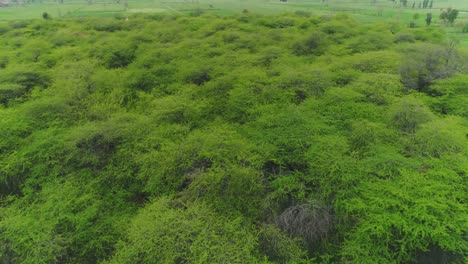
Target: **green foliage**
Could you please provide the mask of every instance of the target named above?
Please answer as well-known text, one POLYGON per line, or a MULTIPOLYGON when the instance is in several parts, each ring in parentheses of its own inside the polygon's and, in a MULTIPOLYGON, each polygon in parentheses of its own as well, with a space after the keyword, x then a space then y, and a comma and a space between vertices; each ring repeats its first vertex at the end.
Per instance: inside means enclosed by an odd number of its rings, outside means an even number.
POLYGON ((277 82, 280 88, 284 89, 293 90, 290 92, 294 92, 295 96, 294 101, 298 104, 310 97, 318 97, 322 96, 327 89, 333 86, 334 84, 329 72, 319 68, 313 68, 309 67, 309 68, 300 69, 296 69, 284 72, 277 82))
MULTIPOLYGON (((194 132, 182 142, 178 144, 173 142, 161 147, 160 153, 151 153, 148 156, 148 163, 142 171, 142 177, 148 178, 148 191, 158 194, 180 191, 191 182, 195 180, 194 195, 201 195, 201 193, 196 194, 198 188, 205 193, 202 189, 206 188, 205 184, 213 184, 212 188, 221 188, 214 193, 234 195, 228 192, 224 193, 222 191, 223 183, 227 189, 230 179, 230 173, 234 173, 239 174, 238 182, 233 181, 232 184, 240 184, 244 181, 250 182, 251 185, 257 181, 258 176, 247 169, 232 168, 229 173, 220 169, 229 166, 249 162, 249 147, 238 134, 230 132, 228 129, 217 128, 212 131, 205 130, 194 132), (212 183, 206 179, 213 179, 212 183)), ((258 190, 257 184, 251 186, 253 189, 258 190)), ((231 190, 234 192, 238 191, 236 186, 231 190)))
POLYGON ((327 38, 325 34, 321 32, 312 32, 314 33, 309 33, 309 36, 293 44, 293 50, 294 54, 301 56, 302 55, 322 55, 325 51, 327 47, 328 43, 328 42, 327 38))
POLYGON ((425 21, 426 21, 426 25, 429 26, 431 25, 432 19, 432 13, 427 13, 425 21))
POLYGON ((171 263, 175 262, 190 263, 219 263, 223 262, 236 263, 263 263, 267 262, 258 257, 256 247, 258 243, 256 236, 251 226, 242 218, 230 218, 221 217, 207 206, 201 203, 195 203, 186 209, 171 206, 170 200, 162 198, 153 202, 140 211, 131 223, 125 240, 118 243, 116 255, 107 263, 171 263))
POLYGON ((15 84, 22 87, 26 91, 28 91, 35 87, 41 87, 43 88, 49 84, 50 80, 49 76, 42 70, 32 69, 26 69, 18 67, 14 68, 9 67, 2 75, 1 78, 2 83, 6 83, 15 84))
POLYGON ((347 128, 350 122, 355 119, 361 119, 378 120, 382 118, 383 112, 382 114, 383 109, 372 103, 367 102, 365 95, 352 89, 348 89, 347 87, 341 87, 329 89, 323 98, 320 102, 320 107, 318 111, 322 116, 326 118, 327 123, 345 129, 347 128))
POLYGON ((364 54, 356 54, 350 57, 345 58, 340 64, 339 67, 348 67, 367 73, 381 73, 392 74, 397 73, 399 64, 397 62, 400 60, 394 58, 398 58, 402 55, 395 52, 385 50, 387 51, 371 51, 364 54))
POLYGON ((42 16, 44 20, 45 19, 50 19, 50 15, 46 12, 43 12, 42 16))
POLYGON ((401 95, 403 88, 401 84, 399 76, 392 74, 366 74, 361 77, 349 86, 366 96, 366 100, 372 103, 379 105, 383 105, 388 104, 396 100, 397 96, 401 95))
POLYGON ((273 225, 264 225, 260 231, 259 236, 259 240, 260 248, 261 252, 268 256, 269 260, 275 263, 310 263, 310 261, 307 257, 307 254, 302 247, 302 243, 300 239, 295 239, 290 237, 284 233, 278 228, 273 225))
POLYGON ((348 48, 353 52, 360 52, 378 50, 382 50, 389 47, 393 41, 394 38, 389 29, 382 27, 376 27, 374 28, 363 28, 360 30, 366 30, 366 34, 353 38, 348 45, 348 48))
POLYGON ((359 191, 359 196, 344 202, 347 212, 359 219, 355 228, 350 233, 344 245, 342 255, 344 261, 375 262, 383 263, 400 262, 412 262, 416 261, 415 251, 426 252, 435 247, 441 248, 441 254, 454 253, 454 258, 450 262, 459 262, 468 246, 463 234, 466 229, 466 222, 463 217, 466 213, 466 206, 462 202, 466 197, 466 187, 461 177, 452 171, 439 171, 435 170, 428 173, 423 173, 403 171, 401 177, 395 180, 378 180, 364 184, 359 191))
POLYGON ((347 39, 351 38, 357 34, 356 29, 353 27, 356 26, 356 22, 348 17, 342 17, 338 16, 333 18, 333 20, 324 23, 320 25, 321 30, 328 35, 331 40, 335 43, 343 43, 347 39))
POLYGON ((438 112, 444 114, 458 115, 464 117, 468 117, 468 92, 465 85, 467 77, 466 73, 465 75, 459 75, 449 79, 445 80, 440 80, 430 87, 428 93, 434 96, 434 100, 432 104, 433 108, 438 112))
POLYGON ((105 64, 108 68, 118 68, 127 66, 131 63, 134 58, 135 57, 133 52, 134 52, 135 47, 131 46, 123 47, 114 46, 111 50, 110 53, 106 54, 103 60, 105 64))
POLYGON ((23 200, 14 200, 10 208, 2 208, 1 213, 0 227, 1 241, 4 246, 1 250, 0 255, 7 263, 15 262, 28 263, 47 263, 64 261, 77 262, 93 262, 109 253, 111 242, 116 239, 116 230, 114 225, 118 225, 119 221, 103 221, 103 208, 107 206, 99 199, 99 195, 84 183, 71 180, 63 182, 50 182, 44 185, 40 193, 36 190, 31 190, 31 201, 23 200))
POLYGON ((22 95, 26 94, 27 90, 24 86, 17 84, 5 83, 0 86, 0 103, 1 103, 6 106, 9 101, 13 100, 22 96, 22 95))
POLYGON ((258 208, 261 203, 261 195, 263 192, 263 187, 261 183, 261 178, 258 172, 252 169, 235 167, 223 169, 213 169, 206 173, 198 175, 191 175, 192 180, 186 192, 182 194, 186 200, 200 199, 209 202, 216 209, 227 214, 237 212, 241 212, 245 215, 250 216, 256 216, 258 208))
POLYGON ((420 130, 415 135, 415 142, 414 146, 416 153, 427 156, 438 158, 442 156, 466 152, 466 129, 459 125, 456 119, 447 118, 439 120, 422 125, 420 130))
MULTIPOLYGON (((467 127, 468 107, 464 54, 458 51, 454 41, 446 41, 444 33, 435 27, 404 28, 403 24, 362 24, 343 14, 318 17, 306 12, 263 17, 250 12, 235 16, 215 16, 215 8, 202 9, 203 14, 173 16, 165 14, 117 16, 113 18, 45 19, 11 22, 0 27, 0 263, 287 263, 334 262, 373 263, 456 263, 466 261, 466 177, 468 170, 467 127)), ((291 8, 302 3, 283 3, 279 6, 291 8)))
POLYGON ((462 33, 468 33, 468 23, 464 24, 462 29, 462 33))
POLYGON ((108 68, 119 68, 128 66, 135 58, 135 53, 136 45, 132 43, 125 42, 120 38, 114 38, 104 42, 101 46, 96 45, 95 49, 90 52, 95 56, 108 68))
POLYGON ((453 24, 455 20, 458 16, 459 11, 456 9, 449 8, 446 10, 442 11, 440 15, 440 19, 445 22, 447 22, 451 25, 453 24))
POLYGON ((397 103, 393 105, 389 113, 391 119, 391 123, 402 132, 410 133, 414 133, 418 127, 422 124, 432 120, 434 117, 432 113, 428 108, 424 106, 424 103, 417 99, 411 96, 407 96, 397 103))
POLYGON ((381 137, 385 136, 385 130, 381 124, 373 123, 365 120, 363 121, 357 121, 352 124, 351 128, 350 137, 350 141, 351 147, 354 151, 359 152, 366 152, 372 149, 373 146, 377 144, 381 137))
POLYGON ((415 36, 416 40, 424 41, 428 42, 437 43, 442 43, 446 40, 446 36, 444 31, 442 29, 435 27, 426 27, 424 28, 420 28, 412 30, 412 31, 415 36))
POLYGON ((120 21, 112 19, 106 19, 100 18, 102 19, 93 19, 88 21, 87 27, 88 29, 92 29, 98 31, 113 32, 122 30, 123 26, 123 21, 120 21))
POLYGON ((395 41, 400 43, 405 42, 414 43, 415 41, 415 37, 412 33, 408 32, 402 32, 397 35, 395 41))
POLYGON ((412 54, 401 65, 400 70, 400 74, 402 78, 402 82, 410 89, 421 91, 425 91, 435 80, 449 77, 458 71, 460 67, 459 57, 451 43, 447 47, 443 47, 427 45, 423 45, 418 48, 415 46, 408 50, 406 54, 412 54))

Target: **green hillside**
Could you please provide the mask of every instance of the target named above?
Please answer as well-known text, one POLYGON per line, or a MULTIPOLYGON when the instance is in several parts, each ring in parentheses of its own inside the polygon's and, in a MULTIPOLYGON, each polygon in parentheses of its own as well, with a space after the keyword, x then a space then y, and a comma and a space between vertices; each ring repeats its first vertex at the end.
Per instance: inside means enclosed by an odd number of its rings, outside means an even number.
POLYGON ((468 54, 458 50, 458 43, 437 26, 409 28, 403 22, 363 23, 346 14, 336 13, 316 15, 303 11, 267 17, 249 12, 232 16, 208 14, 176 15, 153 13, 105 18, 17 20, 0 25, 0 263, 369 263, 466 263, 468 259, 468 179, 468 54))

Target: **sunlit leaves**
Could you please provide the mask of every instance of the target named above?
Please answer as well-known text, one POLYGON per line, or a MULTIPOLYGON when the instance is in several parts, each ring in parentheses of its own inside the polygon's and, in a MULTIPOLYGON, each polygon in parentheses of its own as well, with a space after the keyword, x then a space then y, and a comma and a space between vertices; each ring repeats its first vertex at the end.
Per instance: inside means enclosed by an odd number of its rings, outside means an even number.
POLYGON ((133 263, 137 262, 150 263, 172 262, 205 263, 221 263, 225 261, 231 263, 248 263, 253 262, 262 263, 261 258, 256 257, 257 240, 252 228, 241 217, 228 219, 218 215, 208 206, 202 203, 196 203, 187 208, 171 206, 170 200, 165 197, 148 204, 133 220, 126 239, 118 244, 116 254, 108 263, 133 263))
POLYGON ((349 17, 340 15, 315 17, 307 11, 268 17, 248 13, 232 17, 196 14, 196 16, 134 15, 128 18, 27 21, 14 22, 0 30, 1 55, 0 60, 0 263, 210 263, 309 263, 313 261, 367 263, 421 262, 447 260, 460 262, 466 249, 466 224, 467 126, 466 75, 445 79, 459 69, 454 46, 419 45, 420 39, 440 44, 442 35, 435 29, 402 30, 400 25, 361 25, 349 17), (317 227, 316 223, 326 223, 326 238, 317 227))
POLYGON ((358 259, 365 261, 378 260, 382 263, 394 260, 403 261, 415 261, 416 257, 413 252, 416 248, 425 251, 430 250, 433 245, 437 246, 444 250, 455 252, 458 257, 467 249, 468 245, 463 239, 463 231, 466 227, 466 222, 463 215, 466 215, 466 206, 462 202, 466 197, 463 186, 462 178, 451 172, 442 172, 434 171, 428 174, 422 173, 403 171, 401 177, 395 180, 378 180, 364 184, 358 197, 345 202, 348 212, 359 217, 357 227, 352 231, 345 244, 342 257, 351 261, 358 259), (442 173, 450 173, 452 180, 447 181, 436 176, 442 173))

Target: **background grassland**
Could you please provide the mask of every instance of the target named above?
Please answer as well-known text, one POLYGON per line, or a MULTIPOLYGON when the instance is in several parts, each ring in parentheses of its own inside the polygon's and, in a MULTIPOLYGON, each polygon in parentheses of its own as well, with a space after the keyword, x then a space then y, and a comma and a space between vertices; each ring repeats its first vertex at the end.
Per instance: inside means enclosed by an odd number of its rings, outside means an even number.
MULTIPOLYGON (((106 12, 117 12, 125 14, 140 12, 154 13, 155 12, 192 12, 193 10, 200 9, 206 12, 221 14, 237 14, 243 11, 247 11, 266 14, 274 14, 283 12, 306 11, 321 13, 334 12, 338 11, 343 12, 348 12, 363 17, 370 16, 365 20, 379 20, 391 18, 401 18, 413 13, 427 13, 428 9, 411 8, 411 0, 407 8, 401 8, 389 1, 380 0, 373 4, 369 0, 339 1, 328 0, 325 3, 320 0, 290 0, 286 3, 269 0, 253 0, 249 1, 243 0, 199 0, 195 1, 187 0, 149 0, 119 1, 119 3, 112 1, 95 1, 91 4, 84 0, 65 1, 63 4, 58 4, 54 1, 45 1, 23 4, 6 8, 0 8, 0 20, 8 20, 22 18, 39 18, 43 12, 47 12, 54 16, 69 16, 76 12, 89 15, 100 15, 106 12)), ((454 0, 446 1, 440 0, 435 2, 431 12, 437 12, 442 8, 452 7, 464 11, 468 11, 468 2, 459 0, 454 0)))
POLYGON ((82 17, 101 17, 128 16, 138 13, 154 13, 191 14, 198 11, 220 15, 231 15, 246 12, 252 12, 262 14, 275 14, 287 12, 304 11, 319 15, 332 15, 338 12, 350 14, 359 21, 366 23, 371 23, 379 21, 404 23, 408 25, 413 21, 417 27, 425 27, 425 17, 428 12, 433 13, 433 24, 440 24, 439 17, 441 9, 450 7, 459 9, 461 11, 455 25, 447 28, 448 32, 465 46, 468 46, 468 34, 462 34, 463 25, 468 24, 468 1, 458 0, 435 0, 432 9, 421 9, 417 8, 419 1, 415 1, 416 9, 411 7, 413 2, 409 0, 408 7, 401 7, 390 2, 381 0, 374 3, 367 0, 342 1, 330 0, 323 2, 319 0, 290 0, 286 3, 275 1, 253 0, 249 1, 243 0, 201 0, 197 1, 183 0, 141 0, 113 2, 109 1, 94 1, 91 5, 86 1, 65 1, 62 5, 52 1, 47 1, 0 8, 0 20, 11 20, 40 18, 45 11, 54 18, 61 17, 65 18, 82 17), (418 18, 414 20, 414 14, 419 14, 418 18))

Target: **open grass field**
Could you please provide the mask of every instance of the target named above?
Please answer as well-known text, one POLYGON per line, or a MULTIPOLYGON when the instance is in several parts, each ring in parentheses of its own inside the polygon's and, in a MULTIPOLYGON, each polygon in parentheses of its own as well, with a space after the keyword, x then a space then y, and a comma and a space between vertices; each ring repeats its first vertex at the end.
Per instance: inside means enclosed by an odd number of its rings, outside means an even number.
POLYGON ((441 9, 450 7, 457 8, 463 14, 468 11, 468 1, 462 0, 435 0, 432 9, 418 9, 419 0, 414 1, 416 8, 412 8, 412 1, 408 1, 408 6, 404 8, 387 0, 378 0, 373 3, 369 0, 289 0, 285 2, 269 0, 143 0, 99 1, 75 0, 69 1, 65 0, 61 5, 54 1, 44 1, 28 3, 10 1, 10 7, 0 7, 0 20, 9 20, 31 18, 40 18, 43 12, 47 12, 53 16, 58 17, 89 16, 107 16, 111 14, 148 13, 164 12, 175 13, 188 13, 198 9, 208 13, 225 14, 236 14, 245 11, 267 14, 272 14, 284 12, 293 12, 299 10, 308 11, 313 13, 342 12, 350 13, 365 21, 372 21, 386 19, 406 19, 411 18, 413 13, 425 13, 429 12, 438 13, 441 9))
POLYGON ((447 29, 449 33, 460 41, 464 46, 468 46, 468 34, 462 34, 462 26, 468 23, 468 0, 435 0, 432 9, 420 9, 418 0, 414 0, 415 8, 412 8, 414 1, 408 1, 408 7, 403 7, 388 0, 377 0, 373 2, 369 0, 290 0, 283 2, 276 0, 131 0, 109 1, 65 0, 62 4, 52 1, 47 1, 19 4, 12 2, 10 7, 0 7, 0 21, 41 18, 43 13, 47 12, 52 18, 66 18, 91 16, 112 17, 118 15, 126 16, 137 13, 160 13, 189 14, 198 11, 222 15, 231 15, 243 12, 249 12, 265 14, 275 14, 287 12, 305 11, 318 15, 332 15, 338 12, 347 13, 362 22, 400 22, 408 25, 412 20, 418 26, 425 26, 425 18, 427 13, 433 13, 433 25, 440 25, 439 18, 441 10, 450 7, 460 10, 459 16, 454 26, 447 29), (414 14, 419 14, 418 18, 414 20, 414 14))

